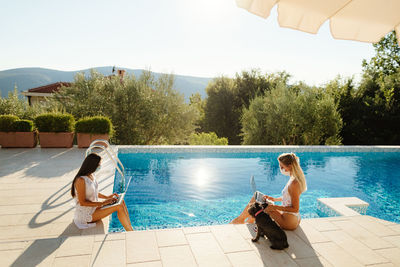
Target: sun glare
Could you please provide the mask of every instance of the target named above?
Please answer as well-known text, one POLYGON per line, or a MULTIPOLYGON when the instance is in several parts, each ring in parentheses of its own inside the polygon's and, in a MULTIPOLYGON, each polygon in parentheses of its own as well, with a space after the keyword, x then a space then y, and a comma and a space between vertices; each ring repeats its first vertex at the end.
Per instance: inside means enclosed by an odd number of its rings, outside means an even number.
POLYGON ((202 187, 206 185, 209 181, 209 174, 208 170, 204 169, 205 168, 199 168, 195 174, 195 184, 200 187, 202 187))
POLYGON ((220 21, 228 16, 232 13, 233 8, 236 8, 235 3, 230 0, 204 0, 200 1, 186 1, 186 5, 190 5, 189 10, 191 10, 190 16, 196 21, 202 21, 205 23, 215 23, 220 21))

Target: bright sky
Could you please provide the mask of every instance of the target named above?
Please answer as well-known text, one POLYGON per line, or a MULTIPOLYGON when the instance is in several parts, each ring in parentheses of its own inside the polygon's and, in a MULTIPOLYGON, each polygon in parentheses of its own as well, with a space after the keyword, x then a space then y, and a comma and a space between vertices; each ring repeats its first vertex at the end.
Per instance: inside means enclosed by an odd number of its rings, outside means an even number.
POLYGON ((237 72, 257 67, 263 72, 272 72, 285 70, 293 76, 292 81, 300 80, 312 85, 321 85, 339 74, 345 76, 360 75, 362 59, 369 59, 375 53, 371 44, 352 41, 334 40, 329 33, 329 23, 325 23, 316 35, 279 27, 275 8, 269 18, 265 20, 237 7, 234 0, 83 0, 56 1, 52 0, 17 0, 4 3, 0 10, 0 70, 25 67, 39 67, 63 70, 77 70, 94 67, 114 65, 134 69, 144 68, 152 71, 206 77, 212 77, 222 75, 233 76, 237 72))

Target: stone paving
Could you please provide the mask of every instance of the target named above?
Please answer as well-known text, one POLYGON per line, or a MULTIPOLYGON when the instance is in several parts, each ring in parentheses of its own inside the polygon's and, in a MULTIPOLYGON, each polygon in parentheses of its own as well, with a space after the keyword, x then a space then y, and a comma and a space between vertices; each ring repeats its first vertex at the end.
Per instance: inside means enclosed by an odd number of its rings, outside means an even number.
MULTIPOLYGON (((94 228, 86 230, 78 230, 72 222, 73 209, 70 193, 71 182, 83 159, 85 150, 76 148, 66 149, 0 149, 0 266, 167 266, 381 266, 400 266, 400 225, 368 216, 361 215, 310 219, 302 219, 299 229, 287 232, 290 247, 283 251, 274 251, 270 249, 268 240, 261 240, 257 243, 252 243, 250 239, 254 235, 252 225, 224 225, 108 234, 108 219, 105 219, 94 228)), ((101 192, 107 194, 112 192, 114 170, 110 161, 104 160, 101 174, 98 178, 101 192)))

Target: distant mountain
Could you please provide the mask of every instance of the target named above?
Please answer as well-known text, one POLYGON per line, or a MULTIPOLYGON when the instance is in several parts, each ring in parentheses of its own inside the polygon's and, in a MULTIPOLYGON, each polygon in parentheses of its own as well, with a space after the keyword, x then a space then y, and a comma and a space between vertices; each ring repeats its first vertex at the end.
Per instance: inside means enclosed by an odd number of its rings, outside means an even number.
MULTIPOLYGON (((16 85, 19 92, 24 91, 29 89, 61 81, 65 82, 69 82, 73 81, 75 75, 79 72, 89 73, 90 69, 74 71, 63 71, 41 68, 20 68, 14 69, 0 71, 0 88, 1 96, 7 96, 9 91, 13 90, 16 85)), ((187 102, 188 102, 191 95, 198 92, 204 99, 206 95, 205 89, 208 83, 212 78, 195 77, 191 76, 175 75, 175 89, 184 95, 187 102)), ((92 68, 105 75, 111 75, 113 66, 107 66, 105 67, 100 67, 92 68)), ((116 69, 124 69, 129 74, 133 74, 138 77, 144 71, 141 69, 129 69, 120 67, 116 67, 116 69)), ((155 78, 158 78, 162 73, 153 72, 155 78)))

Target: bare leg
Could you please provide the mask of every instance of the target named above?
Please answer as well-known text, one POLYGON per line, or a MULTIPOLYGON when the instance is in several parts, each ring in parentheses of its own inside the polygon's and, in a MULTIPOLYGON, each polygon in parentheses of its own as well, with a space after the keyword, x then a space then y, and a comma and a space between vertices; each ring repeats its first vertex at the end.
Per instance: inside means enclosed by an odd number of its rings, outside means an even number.
POLYGON ((125 215, 126 214, 129 221, 129 225, 133 225, 132 224, 130 220, 129 214, 127 209, 125 201, 123 199, 122 203, 125 211, 125 215))
POLYGON ((295 215, 287 213, 282 213, 278 211, 274 211, 267 212, 270 216, 282 229, 287 230, 295 230, 297 227, 299 223, 299 221, 297 217, 295 215))
POLYGON ((247 222, 250 223, 254 223, 254 218, 251 218, 251 217, 247 211, 251 204, 255 202, 255 199, 254 194, 253 196, 242 212, 238 217, 231 221, 232 224, 241 224, 245 223, 246 219, 249 218, 247 222))
POLYGON ((129 215, 127 214, 126 209, 126 207, 125 209, 122 203, 121 205, 119 205, 104 209, 96 209, 94 213, 92 215, 92 221, 94 222, 99 220, 108 216, 114 212, 117 211, 117 215, 119 220, 123 226, 126 231, 133 231, 133 229, 130 223, 129 215))

